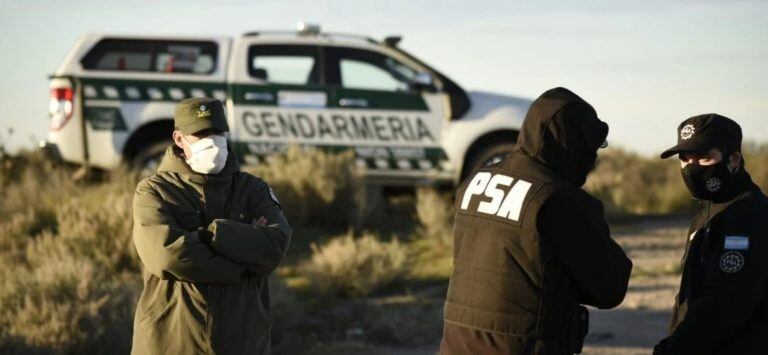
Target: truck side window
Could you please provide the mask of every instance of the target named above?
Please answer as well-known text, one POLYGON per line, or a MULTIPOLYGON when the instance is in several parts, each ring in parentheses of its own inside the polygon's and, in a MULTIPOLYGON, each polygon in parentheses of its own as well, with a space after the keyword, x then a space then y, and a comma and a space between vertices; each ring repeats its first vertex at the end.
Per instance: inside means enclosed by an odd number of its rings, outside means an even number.
POLYGON ((83 68, 89 70, 129 71, 149 72, 204 74, 212 73, 216 69, 217 49, 217 43, 206 41, 164 40, 144 40, 112 39, 108 38, 100 41, 85 55, 81 61, 83 68))
POLYGON ((294 46, 272 45, 254 45, 249 48, 248 70, 250 76, 272 84, 305 85, 314 85, 321 84, 321 72, 319 62, 319 49, 315 46, 294 46))
POLYGON ((339 67, 330 66, 336 71, 335 83, 345 88, 384 91, 408 91, 411 80, 417 72, 390 57, 380 53, 359 49, 339 47, 333 47, 333 55, 339 67))
POLYGON ((364 89, 386 91, 398 91, 407 90, 407 83, 398 80, 393 77, 384 69, 368 62, 352 59, 341 59, 339 65, 340 65, 341 85, 347 88, 364 89))

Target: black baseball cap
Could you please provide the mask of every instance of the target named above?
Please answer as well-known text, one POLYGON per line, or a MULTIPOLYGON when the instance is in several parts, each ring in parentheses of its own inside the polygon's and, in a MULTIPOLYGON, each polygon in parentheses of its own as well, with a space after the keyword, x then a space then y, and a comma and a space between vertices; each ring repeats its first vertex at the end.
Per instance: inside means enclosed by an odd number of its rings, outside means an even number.
POLYGON ((677 130, 678 136, 676 145, 668 149, 661 154, 661 158, 664 159, 679 153, 705 153, 714 148, 727 148, 737 151, 741 150, 742 133, 741 128, 737 123, 729 118, 712 113, 695 116, 688 118, 679 125, 677 130))

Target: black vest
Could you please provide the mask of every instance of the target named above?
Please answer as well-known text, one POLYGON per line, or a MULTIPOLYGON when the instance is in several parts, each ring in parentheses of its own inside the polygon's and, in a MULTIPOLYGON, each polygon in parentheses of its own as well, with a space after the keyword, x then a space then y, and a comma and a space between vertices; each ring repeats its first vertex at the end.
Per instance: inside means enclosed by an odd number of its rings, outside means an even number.
POLYGON ((481 169, 463 183, 457 191, 454 236, 454 266, 444 311, 444 321, 477 330, 532 339, 538 349, 545 345, 558 353, 573 350, 574 331, 586 333, 586 329, 575 330, 574 323, 580 321, 576 287, 563 268, 548 255, 546 242, 542 242, 537 226, 538 213, 546 200, 561 189, 577 189, 539 162, 521 153, 515 153, 499 164, 481 169))

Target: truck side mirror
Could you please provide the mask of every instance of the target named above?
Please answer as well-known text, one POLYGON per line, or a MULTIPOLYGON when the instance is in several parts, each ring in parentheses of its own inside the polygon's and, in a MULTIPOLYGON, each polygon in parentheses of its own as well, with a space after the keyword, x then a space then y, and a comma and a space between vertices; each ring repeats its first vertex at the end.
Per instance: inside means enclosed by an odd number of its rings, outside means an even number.
POLYGON ((437 91, 437 90, 434 84, 434 79, 431 73, 427 72, 417 72, 415 76, 411 79, 410 86, 414 89, 421 91, 426 91, 433 92, 437 91))

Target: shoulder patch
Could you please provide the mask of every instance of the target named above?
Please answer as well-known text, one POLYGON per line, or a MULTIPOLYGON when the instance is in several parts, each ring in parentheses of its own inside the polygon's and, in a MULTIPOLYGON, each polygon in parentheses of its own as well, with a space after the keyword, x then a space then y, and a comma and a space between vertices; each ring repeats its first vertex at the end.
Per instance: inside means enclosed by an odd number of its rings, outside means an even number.
POLYGON ((268 187, 270 199, 274 202, 281 208, 281 205, 274 191, 270 186, 269 189, 268 187))
POLYGON ((724 243, 724 250, 749 250, 749 236, 725 236, 724 243))
POLYGON ((731 274, 740 271, 743 267, 745 263, 745 259, 743 255, 739 252, 735 251, 727 251, 720 257, 720 268, 723 272, 731 274))

